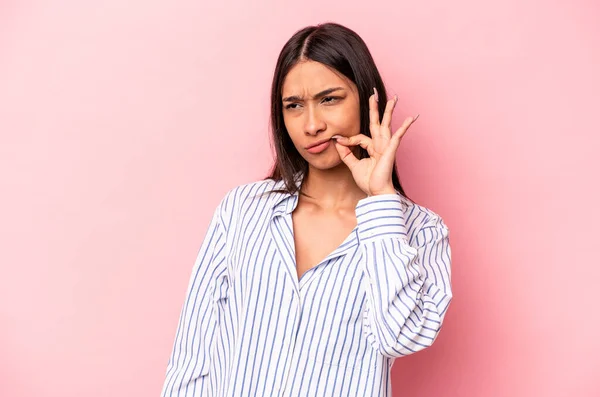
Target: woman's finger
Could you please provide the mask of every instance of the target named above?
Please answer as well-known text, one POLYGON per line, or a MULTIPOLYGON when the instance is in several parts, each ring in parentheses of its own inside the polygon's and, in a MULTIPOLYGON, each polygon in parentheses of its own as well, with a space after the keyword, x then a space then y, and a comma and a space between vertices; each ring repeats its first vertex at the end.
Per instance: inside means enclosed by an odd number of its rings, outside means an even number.
POLYGON ((336 141, 334 141, 335 147, 341 159, 348 167, 351 170, 360 162, 352 152, 349 147, 343 145, 336 141))
POLYGON ((393 136, 393 137, 397 142, 395 143, 399 143, 399 141, 403 136, 411 125, 416 121, 419 116, 418 114, 416 117, 407 117, 404 121, 402 125, 397 129, 393 136))
POLYGON ((374 137, 379 135, 379 129, 380 123, 379 119, 378 100, 378 94, 375 87, 374 90, 375 94, 369 97, 369 114, 370 122, 369 127, 371 135, 374 137))
POLYGON ((367 136, 363 134, 359 134, 349 137, 345 137, 338 135, 332 137, 340 144, 344 146, 359 146, 367 150, 367 151, 371 157, 374 153, 372 144, 373 140, 367 136))
POLYGON ((387 102, 382 121, 381 122, 380 131, 381 135, 389 139, 391 135, 391 126, 392 114, 398 99, 395 94, 392 99, 387 102))

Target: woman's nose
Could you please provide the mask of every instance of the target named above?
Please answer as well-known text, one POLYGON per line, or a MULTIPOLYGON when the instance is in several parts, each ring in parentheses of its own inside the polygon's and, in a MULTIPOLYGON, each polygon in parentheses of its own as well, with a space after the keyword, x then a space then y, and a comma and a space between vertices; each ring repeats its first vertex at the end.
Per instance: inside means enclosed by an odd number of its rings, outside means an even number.
POLYGON ((311 135, 315 136, 321 132, 325 130, 326 125, 324 121, 320 116, 317 110, 307 106, 305 125, 304 129, 306 135, 311 135))

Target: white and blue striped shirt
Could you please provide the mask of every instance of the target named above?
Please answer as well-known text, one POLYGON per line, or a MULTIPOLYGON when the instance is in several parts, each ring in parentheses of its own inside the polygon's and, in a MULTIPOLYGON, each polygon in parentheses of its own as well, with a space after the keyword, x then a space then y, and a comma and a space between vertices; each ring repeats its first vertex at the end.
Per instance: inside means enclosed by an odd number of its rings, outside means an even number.
POLYGON ((395 358, 414 353, 431 345, 438 336, 451 299, 451 255, 448 229, 439 215, 396 194, 372 196, 359 201, 356 207, 357 226, 340 246, 298 280, 295 261, 292 215, 299 196, 269 191, 282 188, 284 184, 269 179, 237 187, 228 192, 217 207, 194 265, 179 323, 162 393, 162 397, 205 396, 231 397, 236 396, 391 396, 390 370, 395 358))

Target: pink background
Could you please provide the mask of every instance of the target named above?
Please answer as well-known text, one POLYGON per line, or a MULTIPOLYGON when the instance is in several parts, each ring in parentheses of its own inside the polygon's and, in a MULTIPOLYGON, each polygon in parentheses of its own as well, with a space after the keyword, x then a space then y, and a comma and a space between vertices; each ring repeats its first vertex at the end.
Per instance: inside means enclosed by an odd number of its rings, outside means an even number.
POLYGON ((159 396, 191 267, 216 203, 230 187, 264 177, 272 160, 267 131, 270 81, 279 49, 296 30, 306 25, 335 20, 357 31, 368 44, 391 93, 401 97, 393 120, 396 127, 406 115, 422 115, 402 142, 399 154, 400 175, 409 195, 442 215, 452 231, 454 300, 441 335, 431 349, 397 361, 393 370, 395 396, 600 396, 600 324, 597 299, 600 289, 599 214, 600 8, 595 1, 399 1, 381 2, 347 1, 138 1, 9 1, 0 2, 0 396, 159 396))

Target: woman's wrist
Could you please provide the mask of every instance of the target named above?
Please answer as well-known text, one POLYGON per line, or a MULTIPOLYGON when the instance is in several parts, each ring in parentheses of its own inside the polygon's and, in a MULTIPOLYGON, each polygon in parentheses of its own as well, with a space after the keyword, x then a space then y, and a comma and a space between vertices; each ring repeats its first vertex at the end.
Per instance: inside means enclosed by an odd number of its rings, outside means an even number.
POLYGON ((368 194, 369 197, 372 196, 390 194, 396 194, 396 190, 392 187, 391 187, 389 188, 388 188, 368 194))

